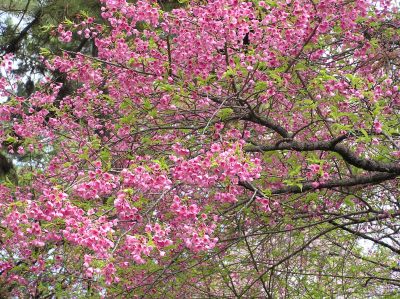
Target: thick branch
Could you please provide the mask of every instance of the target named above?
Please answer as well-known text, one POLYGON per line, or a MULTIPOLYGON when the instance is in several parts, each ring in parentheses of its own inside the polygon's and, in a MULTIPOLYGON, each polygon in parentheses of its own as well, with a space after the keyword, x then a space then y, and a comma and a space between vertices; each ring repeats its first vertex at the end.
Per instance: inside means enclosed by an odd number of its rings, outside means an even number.
MULTIPOLYGON (((375 173, 373 174, 362 175, 350 178, 343 179, 331 180, 324 182, 319 183, 318 187, 314 187, 311 183, 307 183, 303 184, 301 188, 297 186, 287 186, 280 188, 272 190, 270 194, 276 195, 281 194, 296 193, 300 193, 305 192, 310 190, 321 189, 331 189, 337 187, 350 187, 360 185, 373 184, 377 184, 387 180, 395 179, 399 175, 388 173, 375 173)), ((240 182, 239 184, 244 187, 254 192, 256 191, 255 187, 251 185, 247 182, 240 182)), ((264 196, 261 191, 257 190, 258 195, 264 196)))
POLYGON ((285 141, 281 143, 273 145, 257 146, 250 146, 246 147, 246 152, 262 152, 282 150, 292 150, 300 152, 313 151, 328 151, 337 153, 349 164, 368 171, 387 172, 387 173, 400 174, 400 165, 396 163, 386 163, 358 157, 345 146, 338 143, 344 139, 344 135, 329 141, 307 142, 308 141, 301 142, 293 140, 291 141, 285 141))
MULTIPOLYGON (((301 193, 306 192, 311 190, 322 189, 331 189, 337 187, 349 187, 361 185, 376 184, 389 180, 394 179, 398 176, 397 174, 387 173, 373 173, 344 179, 330 180, 323 183, 319 183, 318 187, 314 187, 311 183, 306 183, 301 186, 303 187, 295 186, 286 186, 281 188, 273 189, 270 194, 272 195, 289 194, 301 193)), ((239 185, 253 192, 260 197, 267 197, 264 193, 250 183, 248 182, 239 182, 239 185)), ((229 212, 244 204, 246 204, 252 199, 247 199, 239 202, 224 211, 224 214, 229 212)))
POLYGON ((274 131, 280 135, 284 138, 290 138, 290 135, 286 129, 274 122, 267 118, 265 118, 259 115, 255 112, 251 111, 249 115, 243 118, 243 120, 247 120, 258 124, 268 128, 274 131))

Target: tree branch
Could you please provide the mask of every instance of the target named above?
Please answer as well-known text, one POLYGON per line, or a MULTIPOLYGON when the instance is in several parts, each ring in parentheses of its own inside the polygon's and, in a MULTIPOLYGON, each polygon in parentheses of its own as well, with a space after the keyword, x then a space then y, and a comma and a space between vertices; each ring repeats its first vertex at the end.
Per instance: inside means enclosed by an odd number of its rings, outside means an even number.
POLYGON ((286 140, 278 144, 272 145, 256 146, 250 145, 245 148, 245 152, 262 152, 282 150, 292 150, 300 152, 313 151, 323 151, 334 152, 340 155, 343 159, 345 161, 351 165, 368 171, 387 172, 387 173, 400 174, 400 165, 396 163, 387 163, 361 158, 356 155, 345 146, 340 144, 338 144, 348 136, 346 135, 342 135, 329 141, 307 142, 308 141, 301 142, 293 140, 289 141, 286 140))
MULTIPOLYGON (((349 187, 361 185, 376 184, 389 180, 394 179, 398 176, 397 174, 387 173, 372 173, 374 174, 369 174, 357 176, 351 178, 332 180, 325 182, 321 182, 318 187, 314 187, 311 183, 306 183, 301 186, 303 187, 295 186, 286 186, 281 188, 273 189, 270 194, 272 195, 289 194, 301 193, 306 192, 311 190, 322 189, 331 189, 337 187, 349 187)), ((260 197, 267 197, 264 193, 250 183, 241 181, 240 180, 239 185, 253 192, 260 197)), ((224 214, 229 212, 244 204, 247 204, 253 197, 252 198, 239 202, 224 211, 224 214)))

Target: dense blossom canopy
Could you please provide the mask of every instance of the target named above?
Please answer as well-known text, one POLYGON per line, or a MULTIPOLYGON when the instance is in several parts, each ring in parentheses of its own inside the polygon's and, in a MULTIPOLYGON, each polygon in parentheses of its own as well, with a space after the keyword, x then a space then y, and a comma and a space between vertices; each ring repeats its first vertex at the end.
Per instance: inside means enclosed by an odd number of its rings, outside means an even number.
POLYGON ((44 49, 42 54, 48 73, 65 74, 69 86, 68 91, 50 76, 41 79, 40 88, 28 97, 17 96, 9 79, 13 66, 12 54, 3 55, 0 90, 5 100, 0 105, 0 143, 9 156, 24 158, 14 164, 18 175, 0 180, 0 282, 5 296, 41 298, 64 297, 153 298, 224 298, 290 298, 361 297, 394 293, 400 284, 399 193, 400 157, 399 118, 400 98, 399 89, 400 23, 397 18, 397 9, 389 1, 333 0, 240 1, 236 0, 192 1, 180 9, 164 12, 156 1, 140 1, 130 4, 123 0, 102 0, 102 22, 88 17, 80 23, 65 22, 53 30, 61 42, 68 43, 75 38, 92 39, 97 49, 95 56, 72 51, 56 56, 44 49))

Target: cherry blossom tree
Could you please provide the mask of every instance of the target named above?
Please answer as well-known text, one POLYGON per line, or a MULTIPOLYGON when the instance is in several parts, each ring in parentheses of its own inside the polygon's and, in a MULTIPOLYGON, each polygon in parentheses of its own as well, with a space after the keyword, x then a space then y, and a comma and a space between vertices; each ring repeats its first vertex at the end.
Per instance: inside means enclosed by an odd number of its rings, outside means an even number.
POLYGON ((387 0, 373 1, 361 0, 193 1, 168 13, 154 1, 102 0, 102 23, 89 16, 80 23, 64 22, 54 30, 61 42, 68 43, 74 38, 91 39, 98 49, 93 55, 67 50, 57 56, 44 49, 41 54, 49 74, 56 71, 64 75, 69 86, 68 91, 49 75, 40 81, 40 89, 25 97, 16 96, 10 75, 13 67, 12 54, 2 55, 0 89, 4 99, 0 106, 0 143, 9 156, 25 158, 14 165, 17 173, 14 178, 4 175, 0 185, 0 286, 3 297, 32 298, 269 298, 364 298, 384 295, 394 299, 400 286, 399 189, 400 162, 399 91, 400 22, 396 4, 387 0))

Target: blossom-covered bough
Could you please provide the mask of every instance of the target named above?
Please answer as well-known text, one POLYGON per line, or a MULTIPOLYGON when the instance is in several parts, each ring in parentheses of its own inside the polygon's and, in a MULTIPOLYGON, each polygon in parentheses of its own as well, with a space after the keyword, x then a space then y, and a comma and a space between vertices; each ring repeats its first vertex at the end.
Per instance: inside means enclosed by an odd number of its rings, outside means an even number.
MULTIPOLYGON (((7 100, 0 104, 0 140, 5 151, 25 159, 16 166, 18 179, 5 176, 0 185, 1 224, 0 231, 0 280, 2 296, 42 298, 90 297, 121 298, 360 298, 396 294, 400 285, 399 188, 400 163, 399 112, 400 105, 399 84, 400 25, 396 4, 389 1, 339 0, 238 1, 234 0, 192 1, 182 8, 164 13, 156 1, 138 1, 131 5, 122 0, 103 0, 102 22, 89 18, 78 24, 67 22, 57 28, 58 38, 67 43, 73 38, 93 39, 97 48, 94 56, 80 52, 63 51, 59 56, 43 51, 49 77, 42 79, 41 88, 26 98, 16 96, 6 76, 0 79, 0 91, 7 100), (53 71, 64 75, 69 86, 67 91, 49 76, 53 71)), ((12 70, 12 56, 3 55, 2 67, 6 73, 12 70)))

